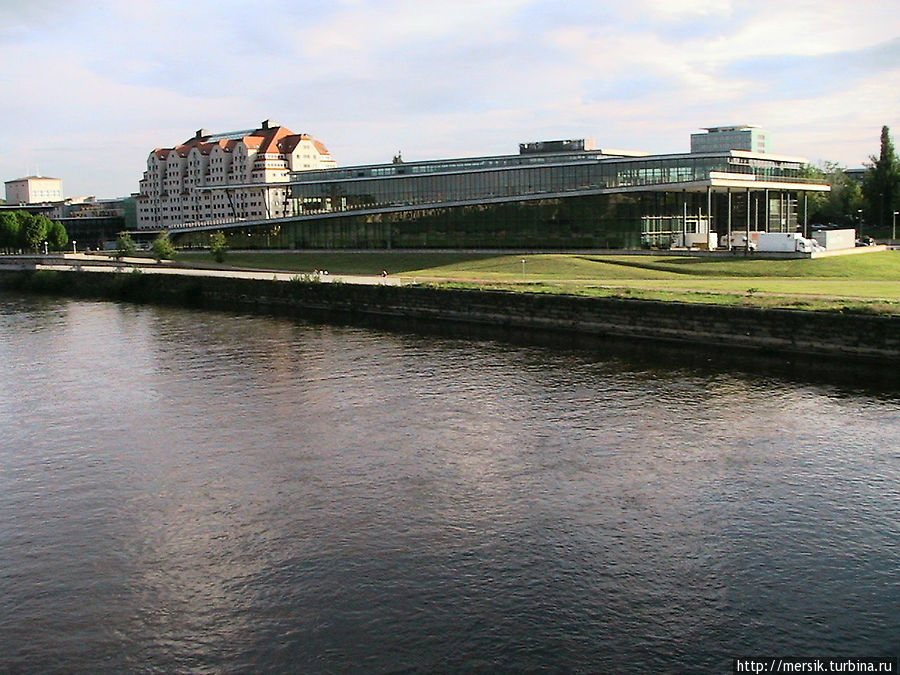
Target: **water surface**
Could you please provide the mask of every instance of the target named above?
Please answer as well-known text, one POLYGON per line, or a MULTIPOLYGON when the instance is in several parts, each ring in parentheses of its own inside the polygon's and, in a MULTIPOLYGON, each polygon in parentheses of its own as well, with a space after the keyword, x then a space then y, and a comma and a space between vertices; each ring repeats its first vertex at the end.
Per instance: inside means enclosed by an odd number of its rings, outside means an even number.
POLYGON ((574 350, 310 324, 272 318, 1 295, 0 320, 0 670, 54 672, 457 672, 730 672, 732 657, 745 655, 897 655, 900 651, 900 406, 895 392, 782 378, 777 372, 748 373, 574 350))

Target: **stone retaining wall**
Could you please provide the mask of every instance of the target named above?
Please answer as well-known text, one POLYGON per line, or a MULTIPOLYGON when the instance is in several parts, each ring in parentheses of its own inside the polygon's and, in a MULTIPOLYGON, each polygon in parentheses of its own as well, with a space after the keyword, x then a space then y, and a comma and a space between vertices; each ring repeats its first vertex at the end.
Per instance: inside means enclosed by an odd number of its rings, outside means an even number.
POLYGON ((40 273, 0 273, 0 285, 58 292, 63 294, 279 314, 313 319, 383 317, 414 321, 453 322, 516 330, 543 330, 582 336, 632 338, 711 346, 720 350, 744 350, 852 359, 900 361, 900 317, 861 314, 750 308, 637 300, 466 290, 449 290, 424 287, 375 286, 139 274, 55 273, 65 279, 56 283, 57 288, 32 288, 40 273), (11 275, 20 275, 19 284, 11 283, 11 275))

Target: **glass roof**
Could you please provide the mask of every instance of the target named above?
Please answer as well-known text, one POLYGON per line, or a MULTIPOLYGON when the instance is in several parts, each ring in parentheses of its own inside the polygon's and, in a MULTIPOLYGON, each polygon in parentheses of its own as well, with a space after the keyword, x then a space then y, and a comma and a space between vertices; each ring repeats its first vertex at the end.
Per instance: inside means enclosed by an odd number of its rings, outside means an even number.
POLYGON ((208 142, 214 142, 222 140, 237 140, 253 134, 257 129, 249 129, 247 130, 234 131, 214 134, 209 135, 206 140, 208 142))

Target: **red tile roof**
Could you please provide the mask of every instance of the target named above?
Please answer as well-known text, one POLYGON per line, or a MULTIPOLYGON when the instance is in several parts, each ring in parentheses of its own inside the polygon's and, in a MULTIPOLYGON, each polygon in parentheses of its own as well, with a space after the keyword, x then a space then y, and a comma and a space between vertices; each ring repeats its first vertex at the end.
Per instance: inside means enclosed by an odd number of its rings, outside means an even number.
POLYGON ((208 155, 216 145, 227 152, 232 152, 239 142, 243 142, 248 149, 254 149, 263 154, 290 154, 302 140, 309 140, 313 142, 317 151, 323 155, 330 155, 325 145, 306 134, 296 134, 286 127, 280 126, 273 126, 265 128, 258 128, 239 138, 220 139, 208 142, 214 135, 195 136, 174 148, 157 148, 152 152, 160 159, 166 159, 171 152, 176 152, 179 157, 186 157, 192 148, 197 148, 202 154, 208 155))

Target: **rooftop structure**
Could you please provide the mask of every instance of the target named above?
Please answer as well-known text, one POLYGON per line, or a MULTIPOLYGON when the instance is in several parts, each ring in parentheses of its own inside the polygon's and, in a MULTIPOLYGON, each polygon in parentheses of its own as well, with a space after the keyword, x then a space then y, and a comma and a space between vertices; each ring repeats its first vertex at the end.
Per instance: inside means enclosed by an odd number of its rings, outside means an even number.
POLYGON ((727 150, 742 150, 750 152, 765 153, 770 152, 768 132, 755 125, 735 125, 703 128, 707 133, 696 133, 691 135, 691 153, 710 152, 717 152, 727 150))

